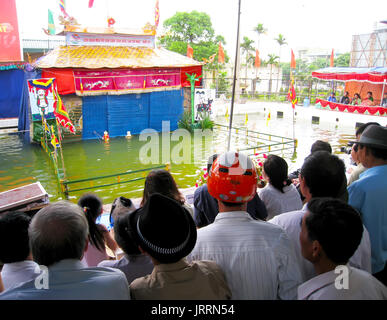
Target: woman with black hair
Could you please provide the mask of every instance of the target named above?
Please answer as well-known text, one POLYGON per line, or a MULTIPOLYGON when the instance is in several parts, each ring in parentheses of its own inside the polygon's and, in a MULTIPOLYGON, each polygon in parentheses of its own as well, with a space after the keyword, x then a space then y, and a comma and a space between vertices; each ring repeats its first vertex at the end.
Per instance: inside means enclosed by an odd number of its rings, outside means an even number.
POLYGON ((143 197, 141 202, 140 207, 143 207, 146 202, 153 193, 159 193, 178 202, 186 209, 190 212, 191 216, 193 216, 193 208, 187 203, 186 203, 184 195, 179 191, 176 183, 172 175, 168 171, 161 169, 153 170, 147 175, 143 192, 143 197))
POLYGON ((267 220, 273 219, 271 218, 282 213, 302 209, 302 203, 301 198, 296 188, 288 177, 288 165, 284 159, 275 155, 269 155, 263 165, 262 176, 268 183, 264 188, 259 190, 259 197, 265 204, 268 214, 267 220))
POLYGON ((114 253, 118 247, 116 242, 111 236, 109 232, 104 225, 96 223, 97 218, 103 213, 103 204, 101 199, 96 195, 92 193, 86 193, 79 198, 78 204, 83 210, 87 219, 89 227, 89 238, 88 247, 85 253, 82 261, 89 267, 93 267, 98 265, 98 263, 109 258, 109 257, 106 251, 106 245, 114 253))

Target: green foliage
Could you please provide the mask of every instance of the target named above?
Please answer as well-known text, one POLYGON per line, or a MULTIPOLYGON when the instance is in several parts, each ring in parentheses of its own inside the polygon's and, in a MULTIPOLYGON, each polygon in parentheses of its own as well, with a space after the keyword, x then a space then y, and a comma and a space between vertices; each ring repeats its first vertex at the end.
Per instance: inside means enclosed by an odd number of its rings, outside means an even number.
POLYGON ((191 132, 192 132, 191 112, 190 110, 186 110, 182 115, 180 120, 178 122, 178 128, 183 129, 185 129, 191 132))
POLYGON ((199 122, 200 126, 198 127, 203 130, 208 129, 209 129, 213 130, 214 126, 214 121, 211 120, 209 114, 206 112, 201 112, 200 114, 201 120, 199 122))
POLYGON ((346 53, 339 55, 334 61, 334 65, 338 67, 348 67, 350 63, 350 53, 346 53))
MULTIPOLYGON (((202 62, 204 58, 207 59, 214 54, 217 54, 213 62, 205 65, 204 67, 209 70, 221 69, 224 66, 218 64, 218 43, 221 42, 224 46, 226 43, 224 37, 219 35, 215 35, 211 20, 209 15, 202 12, 193 11, 191 12, 178 12, 170 18, 164 21, 163 25, 166 30, 166 35, 160 39, 160 44, 167 49, 181 54, 186 55, 188 43, 192 47, 194 52, 193 57, 196 60, 202 62)), ((224 48, 225 58, 226 63, 229 59, 227 53, 224 48)))

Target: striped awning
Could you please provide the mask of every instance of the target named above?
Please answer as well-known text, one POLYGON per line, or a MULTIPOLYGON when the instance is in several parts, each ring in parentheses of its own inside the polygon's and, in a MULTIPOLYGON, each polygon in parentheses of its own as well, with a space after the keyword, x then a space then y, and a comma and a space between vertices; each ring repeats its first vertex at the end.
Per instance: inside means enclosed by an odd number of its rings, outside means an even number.
POLYGON ((156 49, 140 47, 118 47, 96 46, 60 46, 50 52, 36 61, 35 66, 42 69, 49 68, 85 68, 89 69, 108 68, 150 68, 179 67, 200 66, 204 64, 197 61, 177 53, 161 48, 156 49))

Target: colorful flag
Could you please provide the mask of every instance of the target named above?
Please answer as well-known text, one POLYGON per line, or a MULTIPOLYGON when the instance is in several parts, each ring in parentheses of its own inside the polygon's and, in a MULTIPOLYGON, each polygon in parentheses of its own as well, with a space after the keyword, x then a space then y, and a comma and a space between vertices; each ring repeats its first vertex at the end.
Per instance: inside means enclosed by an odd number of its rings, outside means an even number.
POLYGON ((290 89, 289 87, 288 96, 288 100, 292 102, 292 108, 294 109, 297 102, 296 91, 295 93, 294 85, 294 81, 292 78, 290 89))
POLYGON ((296 67, 296 62, 294 54, 292 49, 291 51, 291 62, 290 67, 291 69, 295 69, 296 67))
POLYGON ((156 0, 155 11, 155 27, 157 28, 159 24, 160 13, 159 10, 159 0, 156 0))
POLYGON ((89 0, 89 2, 88 7, 91 8, 92 8, 94 0, 89 0))
POLYGON ((268 126, 268 124, 271 119, 271 112, 269 111, 266 122, 266 126, 268 126))
POLYGON ((259 52, 260 51, 256 50, 255 62, 254 64, 255 68, 259 68, 260 67, 260 63, 259 52))
POLYGON ((66 11, 66 5, 65 0, 59 0, 59 3, 60 9, 65 17, 69 17, 68 13, 66 11))
POLYGON ((333 48, 331 53, 330 60, 330 67, 334 67, 334 50, 333 48))
POLYGON ((51 133, 52 131, 51 138, 51 143, 53 146, 55 150, 57 148, 60 147, 59 143, 55 135, 53 126, 51 126, 51 133))
POLYGON ((70 131, 70 132, 75 134, 75 128, 70 119, 66 109, 62 102, 62 101, 58 93, 56 83, 54 83, 54 87, 53 92, 55 100, 54 105, 54 114, 56 118, 60 125, 64 126, 62 127, 67 127, 70 131))
POLYGON ((191 58, 192 60, 193 56, 193 49, 188 43, 187 48, 187 57, 191 58))
POLYGON ((215 54, 211 55, 208 59, 204 58, 202 58, 205 64, 210 63, 212 63, 213 62, 216 55, 217 54, 215 54))
POLYGON ((56 31, 55 33, 55 26, 54 22, 53 15, 52 11, 48 9, 48 34, 51 35, 55 35, 56 31))
POLYGON ((224 52, 221 42, 219 42, 218 49, 218 63, 224 63, 225 59, 224 52))

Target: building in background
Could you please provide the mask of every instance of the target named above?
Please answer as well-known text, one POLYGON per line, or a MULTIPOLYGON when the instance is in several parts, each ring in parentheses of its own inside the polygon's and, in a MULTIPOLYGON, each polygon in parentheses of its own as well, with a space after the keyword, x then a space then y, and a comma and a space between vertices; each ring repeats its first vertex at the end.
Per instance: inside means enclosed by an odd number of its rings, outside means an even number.
POLYGON ((353 35, 352 39, 352 43, 350 63, 350 67, 387 67, 387 21, 381 21, 380 23, 375 25, 375 29, 372 33, 366 34, 357 35, 353 35))

